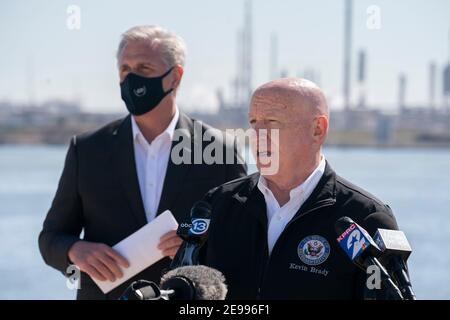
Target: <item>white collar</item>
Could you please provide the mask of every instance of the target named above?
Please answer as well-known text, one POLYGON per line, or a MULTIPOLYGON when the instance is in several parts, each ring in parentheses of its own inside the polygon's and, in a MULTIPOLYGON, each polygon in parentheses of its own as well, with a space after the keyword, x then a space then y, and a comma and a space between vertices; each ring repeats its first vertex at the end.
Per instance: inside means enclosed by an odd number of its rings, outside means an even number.
MULTIPOLYGON (((155 140, 159 137, 163 135, 168 135, 171 141, 173 138, 176 125, 179 119, 179 111, 177 105, 175 109, 175 114, 172 119, 167 128, 159 135, 155 138, 155 140)), ((144 137, 135 120, 134 116, 131 116, 133 140, 137 140, 138 136, 144 137)))
MULTIPOLYGON (((317 185, 321 178, 325 170, 326 162, 325 157, 321 154, 321 160, 319 164, 316 168, 308 177, 305 181, 296 187, 290 190, 290 200, 301 195, 305 195, 309 196, 317 185)), ((267 181, 262 175, 260 175, 257 186, 260 191, 265 195, 268 193, 273 194, 268 186, 267 181)))

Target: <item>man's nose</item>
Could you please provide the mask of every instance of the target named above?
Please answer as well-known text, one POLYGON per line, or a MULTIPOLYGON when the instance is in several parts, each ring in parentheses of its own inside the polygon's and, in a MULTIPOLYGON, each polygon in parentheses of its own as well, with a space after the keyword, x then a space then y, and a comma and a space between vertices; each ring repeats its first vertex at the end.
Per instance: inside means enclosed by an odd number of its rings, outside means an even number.
POLYGON ((268 128, 264 127, 260 127, 260 128, 255 129, 255 132, 258 139, 269 139, 270 135, 270 130, 268 128))
POLYGON ((269 140, 270 142, 270 133, 268 129, 264 126, 259 126, 261 127, 254 128, 255 132, 255 136, 258 143, 267 143, 269 140))

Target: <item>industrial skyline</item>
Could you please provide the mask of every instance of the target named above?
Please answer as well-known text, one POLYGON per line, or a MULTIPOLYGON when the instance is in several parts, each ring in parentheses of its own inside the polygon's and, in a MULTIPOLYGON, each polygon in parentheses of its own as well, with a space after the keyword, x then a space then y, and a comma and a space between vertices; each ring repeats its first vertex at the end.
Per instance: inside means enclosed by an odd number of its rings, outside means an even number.
POLYGON ((82 22, 80 31, 66 30, 67 1, 40 6, 35 3, 5 2, 0 13, 1 40, 7 49, 0 64, 3 72, 0 76, 0 101, 23 106, 31 101, 42 104, 49 100, 79 101, 85 111, 119 112, 124 108, 120 98, 114 53, 120 33, 133 25, 145 23, 160 24, 180 34, 188 43, 188 60, 179 100, 180 107, 188 111, 196 109, 208 112, 217 110, 220 100, 215 92, 220 91, 222 99, 228 104, 237 102, 248 94, 249 82, 252 89, 275 76, 302 76, 317 82, 326 92, 332 109, 344 108, 344 100, 349 100, 353 107, 370 106, 393 111, 398 110, 398 78, 403 72, 406 77, 406 104, 411 107, 428 105, 433 95, 429 92, 433 87, 435 91, 433 103, 437 109, 443 106, 443 68, 450 63, 447 42, 450 17, 450 5, 447 1, 435 0, 430 6, 421 1, 379 1, 322 0, 314 2, 286 0, 282 4, 271 0, 251 2, 251 10, 244 11, 247 1, 233 0, 226 4, 201 1, 195 8, 186 3, 173 0, 168 4, 160 3, 149 8, 146 1, 134 0, 127 6, 116 3, 108 4, 108 15, 102 14, 105 4, 80 0, 75 2, 81 9, 82 22), (381 11, 381 29, 371 31, 366 25, 371 5, 377 5, 381 11), (358 73, 361 51, 364 58, 365 78, 360 81, 358 73), (435 81, 430 80, 429 64, 435 64, 435 81), (349 51, 344 45, 346 28, 352 30, 348 39, 349 51), (248 87, 238 94, 235 89, 238 82, 248 87), (243 64, 250 69, 251 78, 246 78, 246 72, 241 72, 243 64), (344 16, 349 9, 354 16, 345 23, 344 16), (126 10, 130 5, 142 8, 139 12, 126 10), (349 72, 345 74, 343 64, 348 61, 349 72), (349 87, 345 89, 345 78, 349 78, 349 87), (245 40, 250 46, 239 45, 245 40), (182 16, 177 12, 190 12, 182 16), (345 51, 352 53, 346 58, 345 51), (345 90, 350 90, 346 99, 345 90))
MULTIPOLYGON (((355 52, 354 44, 358 45, 358 41, 353 37, 353 8, 354 4, 353 0, 345 0, 344 5, 343 47, 342 82, 343 109, 347 111, 354 109, 363 109, 370 108, 378 110, 378 106, 367 106, 367 98, 370 88, 367 84, 368 73, 367 66, 368 53, 366 49, 362 48, 355 52), (351 97, 353 90, 357 92, 356 98, 351 97)), ((252 55, 253 51, 252 6, 252 0, 246 0, 244 10, 244 20, 243 27, 237 32, 237 62, 236 77, 233 83, 234 99, 228 99, 228 101, 224 98, 222 89, 218 89, 219 110, 230 108, 247 108, 253 88, 252 85, 253 81, 252 66, 253 60, 252 55)), ((428 92, 428 102, 424 105, 413 107, 428 107, 432 110, 439 109, 450 113, 449 97, 450 93, 450 71, 450 30, 449 28, 448 48, 449 56, 448 65, 442 68, 442 86, 440 102, 436 100, 436 84, 438 67, 436 61, 432 60, 429 64, 429 82, 428 89, 424 87, 428 92)), ((270 39, 270 57, 268 62, 270 79, 287 76, 284 71, 278 69, 278 40, 277 33, 272 33, 270 39)), ((409 107, 407 101, 408 89, 408 71, 398 74, 398 89, 397 112, 402 113, 409 107)), ((297 73, 298 76, 317 82, 319 77, 314 68, 310 68, 301 73, 297 73)))
MULTIPOLYGON (((368 100, 372 88, 369 81, 373 72, 370 68, 371 50, 360 45, 358 38, 354 36, 354 0, 343 0, 342 40, 342 65, 339 73, 342 77, 342 95, 344 103, 341 109, 337 109, 333 101, 329 102, 332 120, 331 125, 332 137, 329 142, 335 145, 380 145, 384 146, 427 145, 450 145, 450 31, 448 42, 449 59, 446 67, 432 59, 428 65, 424 65, 428 72, 428 85, 421 88, 429 99, 421 104, 411 105, 408 100, 410 78, 408 69, 400 71, 397 75, 397 96, 395 109, 386 110, 368 100), (442 80, 442 91, 437 87, 438 80, 442 80)), ((61 140, 54 135, 65 125, 64 136, 94 128, 107 120, 120 116, 120 113, 113 113, 105 116, 86 113, 80 97, 67 101, 55 99, 39 104, 35 103, 36 90, 34 86, 36 71, 33 62, 27 68, 28 103, 20 105, 0 101, 0 132, 0 141, 30 141, 30 134, 23 134, 23 128, 34 127, 31 141, 47 141, 54 144, 61 140)), ((254 5, 251 0, 246 0, 242 3, 240 24, 235 33, 235 71, 229 81, 228 87, 218 87, 213 90, 218 102, 218 108, 216 112, 193 110, 189 112, 194 117, 220 128, 248 128, 247 117, 248 107, 252 92, 255 88, 254 48, 255 30, 253 23, 254 19, 254 5)), ((269 38, 269 54, 266 62, 268 79, 287 76, 288 71, 280 67, 279 58, 281 54, 279 35, 274 31, 269 38)), ((302 71, 297 71, 297 76, 309 79, 321 85, 321 74, 317 66, 305 66, 302 71)))

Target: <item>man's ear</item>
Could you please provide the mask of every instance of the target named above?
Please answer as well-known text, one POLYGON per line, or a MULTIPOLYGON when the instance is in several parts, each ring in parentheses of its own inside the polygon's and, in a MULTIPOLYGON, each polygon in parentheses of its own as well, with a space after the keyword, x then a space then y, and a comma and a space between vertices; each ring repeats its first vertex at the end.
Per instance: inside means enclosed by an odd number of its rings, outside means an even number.
POLYGON ((327 137, 329 123, 328 118, 324 115, 320 115, 322 116, 317 116, 314 121, 314 138, 317 142, 317 143, 321 144, 325 141, 326 135, 327 137))
POLYGON ((172 75, 171 87, 175 89, 176 88, 178 87, 181 81, 184 71, 183 67, 180 65, 176 65, 173 70, 172 73, 173 77, 172 75))

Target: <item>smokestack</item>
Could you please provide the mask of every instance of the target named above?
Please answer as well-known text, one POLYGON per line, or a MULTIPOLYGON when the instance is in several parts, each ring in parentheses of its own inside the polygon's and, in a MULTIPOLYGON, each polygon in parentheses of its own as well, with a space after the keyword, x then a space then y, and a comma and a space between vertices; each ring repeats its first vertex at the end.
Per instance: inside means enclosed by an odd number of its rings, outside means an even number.
POLYGON ((345 0, 345 6, 344 39, 344 60, 343 67, 344 73, 343 84, 343 88, 344 106, 346 110, 350 110, 351 104, 350 100, 351 98, 351 62, 352 40, 352 12, 353 0, 345 0))
POLYGON ((431 62, 429 66, 429 106, 431 110, 435 109, 435 104, 436 92, 435 87, 436 89, 436 64, 433 62, 431 62))
POLYGON ((358 57, 358 77, 357 75, 359 90, 359 100, 358 107, 361 108, 365 108, 366 106, 366 54, 364 50, 360 50, 358 57))
POLYGON ((445 68, 443 74, 443 106, 446 111, 450 112, 450 62, 445 68))
POLYGON ((360 50, 359 54, 358 73, 358 83, 364 83, 366 79, 366 54, 364 50, 360 50))
POLYGON ((449 45, 448 49, 449 59, 447 66, 444 68, 443 77, 443 106, 446 111, 450 113, 450 28, 449 31, 449 36, 448 41, 449 41, 448 45, 449 45))
POLYGON ((404 73, 399 76, 399 94, 398 99, 399 99, 398 103, 400 111, 401 112, 405 111, 406 109, 406 91, 407 79, 404 73))
POLYGON ((247 104, 250 100, 252 92, 252 74, 253 70, 252 65, 253 59, 252 55, 253 49, 252 19, 252 4, 251 0, 247 0, 245 8, 244 37, 244 71, 245 79, 243 88, 244 92, 244 104, 247 108, 247 104))
POLYGON ((243 32, 242 30, 238 30, 237 34, 236 53, 236 67, 237 65, 235 79, 233 84, 234 90, 234 99, 235 107, 239 107, 241 104, 242 78, 243 71, 244 73, 243 66, 243 32))
POLYGON ((244 29, 239 30, 237 38, 237 71, 235 83, 235 101, 236 107, 242 107, 246 108, 250 99, 252 91, 252 37, 253 39, 252 30, 252 24, 251 1, 249 0, 245 2, 244 29))

